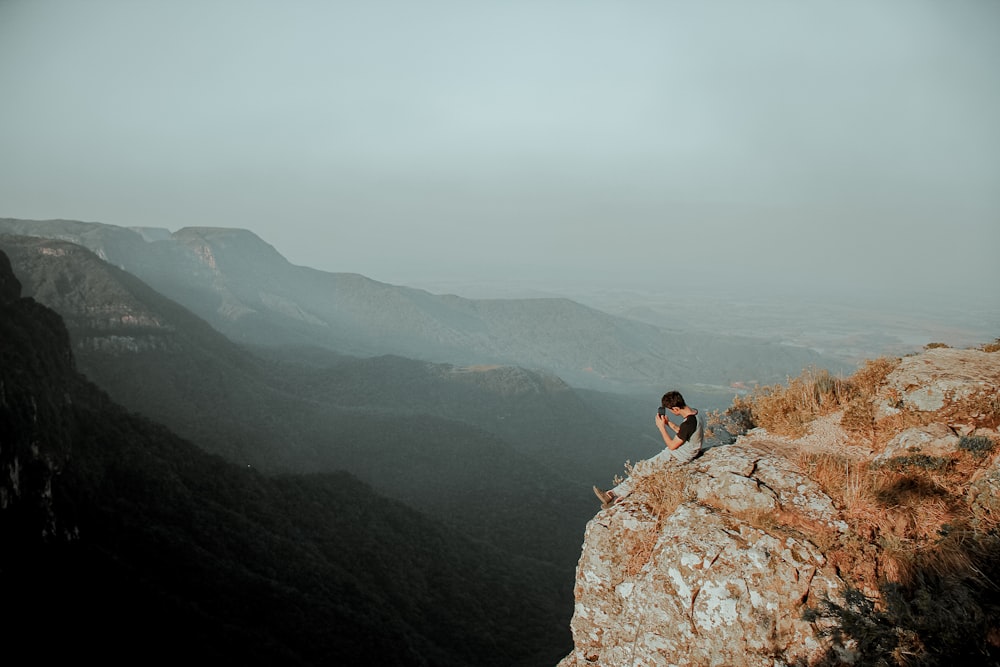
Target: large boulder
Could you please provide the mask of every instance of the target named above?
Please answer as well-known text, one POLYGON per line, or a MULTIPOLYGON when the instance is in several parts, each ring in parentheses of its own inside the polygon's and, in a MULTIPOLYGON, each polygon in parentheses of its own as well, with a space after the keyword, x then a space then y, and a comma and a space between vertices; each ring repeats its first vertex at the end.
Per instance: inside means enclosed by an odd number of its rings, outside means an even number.
POLYGON ((979 420, 988 421, 997 415, 979 414, 997 410, 997 388, 1000 384, 1000 354, 971 349, 933 348, 918 355, 903 358, 898 365, 887 377, 879 392, 879 398, 876 404, 876 416, 881 418, 906 410, 927 413, 939 413, 947 422, 949 417, 960 417, 959 421, 979 420), (982 403, 982 410, 976 410, 976 403, 982 403))

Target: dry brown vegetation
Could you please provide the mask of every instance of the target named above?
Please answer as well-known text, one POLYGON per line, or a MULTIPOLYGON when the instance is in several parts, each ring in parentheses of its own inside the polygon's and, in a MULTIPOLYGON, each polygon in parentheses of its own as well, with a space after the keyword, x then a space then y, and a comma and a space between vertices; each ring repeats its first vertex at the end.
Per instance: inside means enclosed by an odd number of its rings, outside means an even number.
MULTIPOLYGON (((878 466, 843 456, 799 450, 796 462, 831 497, 844 514, 856 539, 847 541, 833 558, 852 565, 845 574, 856 571, 858 584, 872 592, 882 580, 911 585, 914 570, 927 564, 940 570, 972 562, 963 550, 970 542, 946 536, 966 534, 971 516, 964 494, 971 477, 989 462, 980 457, 960 452, 945 458, 918 456, 897 458, 887 465, 878 466), (861 544, 874 545, 877 549, 859 548, 861 544)), ((904 410, 876 421, 874 400, 887 377, 901 360, 882 358, 869 361, 849 378, 834 378, 824 371, 810 369, 783 385, 763 387, 745 398, 738 398, 730 409, 749 414, 751 423, 773 433, 794 437, 803 436, 814 418, 842 409, 841 424, 848 433, 865 437, 879 450, 904 428, 925 424, 939 417, 904 410)), ((989 393, 948 405, 949 416, 962 413, 974 415, 977 423, 994 427, 1000 419, 1000 397, 989 393)))
POLYGON ((870 437, 874 421, 872 400, 878 388, 891 371, 898 365, 899 359, 881 358, 868 362, 849 378, 835 377, 825 370, 808 369, 799 376, 788 380, 787 384, 758 387, 748 397, 737 397, 725 414, 749 422, 750 426, 763 428, 772 433, 793 437, 802 437, 806 432, 809 425, 816 417, 840 410, 844 411, 843 425, 849 431, 870 437))
MULTIPOLYGON (((902 657, 905 652, 927 656, 935 650, 924 644, 927 639, 958 647, 975 642, 1000 646, 988 637, 1000 638, 1000 610, 991 602, 1000 595, 1000 569, 997 562, 1000 531, 996 517, 975 516, 966 495, 970 482, 994 463, 986 454, 999 444, 988 438, 964 438, 965 446, 946 456, 902 455, 879 464, 849 456, 808 451, 782 451, 829 494, 851 528, 847 533, 831 540, 829 535, 813 535, 847 584, 870 598, 894 649, 895 661, 879 664, 936 664, 902 657), (964 623, 980 631, 980 637, 966 637, 958 629, 964 623)), ((959 401, 950 401, 937 415, 903 409, 877 420, 874 400, 900 359, 871 360, 849 378, 835 378, 822 371, 808 370, 783 386, 761 387, 746 398, 738 398, 727 413, 775 434, 796 438, 804 435, 816 417, 842 410, 841 425, 850 435, 866 440, 876 453, 905 428, 950 420, 993 428, 1000 424, 1000 396, 990 390, 959 401)), ((862 617, 846 607, 828 606, 846 628, 862 617)), ((885 389, 881 396, 897 409, 903 406, 885 389)), ((1000 350, 999 344, 983 351, 1000 350)))
POLYGON ((834 500, 851 528, 850 534, 828 554, 845 579, 872 595, 886 582, 907 586, 915 585, 917 573, 943 576, 975 574, 979 538, 996 528, 975 520, 964 495, 969 479, 982 464, 971 454, 960 453, 948 458, 920 457, 902 457, 893 464, 876 466, 830 455, 813 456, 803 452, 799 464, 834 500))
MULTIPOLYGON (((655 517, 655 523, 649 530, 635 531, 629 538, 630 542, 624 546, 628 558, 624 565, 625 576, 633 576, 638 574, 651 557, 665 518, 670 516, 679 505, 694 498, 694 492, 690 489, 688 477, 680 471, 673 469, 661 469, 649 474, 634 476, 633 496, 645 498, 644 509, 650 516, 655 517)), ((632 476, 633 470, 631 465, 626 464, 626 474, 632 476)))

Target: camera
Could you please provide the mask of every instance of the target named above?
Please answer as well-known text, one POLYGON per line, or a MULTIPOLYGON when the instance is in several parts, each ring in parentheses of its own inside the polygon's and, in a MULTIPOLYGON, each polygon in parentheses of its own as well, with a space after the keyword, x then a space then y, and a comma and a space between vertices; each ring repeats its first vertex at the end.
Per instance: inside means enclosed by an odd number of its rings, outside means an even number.
POLYGON ((662 407, 658 407, 658 415, 662 417, 666 418, 667 415, 666 408, 662 407))

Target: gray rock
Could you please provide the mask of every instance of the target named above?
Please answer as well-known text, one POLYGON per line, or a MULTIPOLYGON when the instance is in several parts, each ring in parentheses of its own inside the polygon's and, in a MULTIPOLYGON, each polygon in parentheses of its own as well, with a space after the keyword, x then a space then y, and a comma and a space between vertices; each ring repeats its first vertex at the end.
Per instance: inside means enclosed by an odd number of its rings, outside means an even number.
POLYGON ((886 382, 880 391, 875 414, 880 417, 893 414, 901 409, 909 409, 921 412, 936 412, 956 402, 984 393, 995 395, 1000 377, 1000 354, 984 352, 980 350, 965 350, 946 348, 936 348, 911 357, 904 357, 897 368, 886 378, 886 382))
POLYGON ((682 503, 668 516, 656 517, 640 486, 622 502, 598 514, 587 526, 582 556, 578 564, 572 627, 575 648, 559 667, 650 665, 714 665, 766 667, 810 661, 831 648, 816 638, 814 626, 802 620, 803 606, 825 594, 835 598, 843 586, 818 548, 807 539, 758 527, 739 515, 792 509, 812 521, 842 527, 832 501, 811 481, 780 456, 739 444, 713 448, 682 470, 699 500, 682 503))
POLYGON ((847 529, 831 500, 816 483, 803 474, 789 461, 781 456, 750 445, 738 444, 730 446, 713 448, 692 464, 691 476, 698 499, 734 513, 785 509, 796 512, 809 521, 819 523, 842 532, 847 529))
POLYGON ((946 425, 937 423, 925 426, 910 428, 900 433, 889 442, 883 452, 874 458, 873 463, 883 463, 895 457, 917 454, 938 457, 950 455, 958 450, 959 436, 946 425))

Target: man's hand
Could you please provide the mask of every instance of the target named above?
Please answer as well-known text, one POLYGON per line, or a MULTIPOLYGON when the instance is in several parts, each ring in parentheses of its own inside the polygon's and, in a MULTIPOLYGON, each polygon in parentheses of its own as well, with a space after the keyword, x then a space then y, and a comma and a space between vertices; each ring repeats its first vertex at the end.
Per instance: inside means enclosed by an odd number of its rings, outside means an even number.
POLYGON ((663 430, 667 427, 674 429, 673 424, 668 420, 666 416, 657 414, 656 417, 656 421, 657 427, 663 430))

